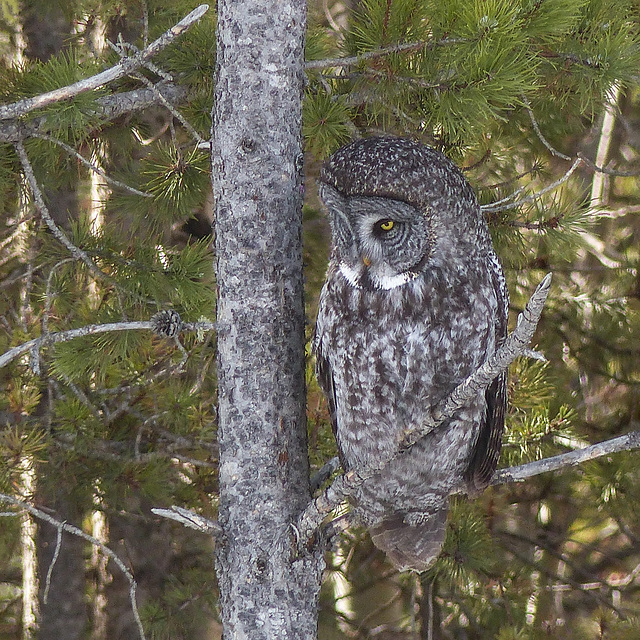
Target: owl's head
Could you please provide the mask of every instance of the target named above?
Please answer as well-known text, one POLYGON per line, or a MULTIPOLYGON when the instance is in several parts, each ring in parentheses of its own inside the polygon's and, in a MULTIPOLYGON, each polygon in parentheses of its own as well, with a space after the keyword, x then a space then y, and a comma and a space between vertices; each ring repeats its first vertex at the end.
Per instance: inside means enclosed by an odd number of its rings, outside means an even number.
POLYGON ((468 251, 467 245, 477 246, 486 242, 486 226, 481 216, 474 193, 459 169, 443 155, 435 150, 407 139, 385 137, 361 139, 340 149, 327 160, 320 174, 319 193, 329 212, 333 238, 333 259, 337 261, 342 272, 353 285, 367 285, 382 289, 391 289, 410 281, 428 269, 451 260, 461 251, 468 251))

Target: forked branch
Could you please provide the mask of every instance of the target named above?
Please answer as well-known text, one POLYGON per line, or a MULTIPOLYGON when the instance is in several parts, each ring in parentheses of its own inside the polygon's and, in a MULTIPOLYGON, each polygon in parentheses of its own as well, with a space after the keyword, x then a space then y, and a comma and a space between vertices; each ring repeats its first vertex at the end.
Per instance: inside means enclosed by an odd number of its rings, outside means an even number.
POLYGON ((16 118, 36 109, 64 100, 88 91, 94 90, 129 74, 139 68, 188 29, 204 15, 208 9, 209 5, 203 4, 198 7, 143 50, 139 54, 121 59, 118 64, 100 73, 70 85, 7 105, 0 106, 0 119, 16 118))
MULTIPOLYGON (((59 551, 59 547, 62 543, 62 533, 66 532, 84 539, 99 549, 115 563, 129 583, 129 596, 133 614, 141 640, 145 640, 145 634, 137 606, 136 596, 137 584, 133 575, 119 556, 111 549, 99 540, 73 525, 57 520, 47 513, 35 507, 29 503, 9 495, 0 493, 0 503, 8 504, 27 512, 37 519, 48 523, 57 528, 58 532, 58 540, 54 556, 47 579, 47 586, 50 580, 50 572, 55 561, 55 554, 59 551)), ((19 515, 20 511, 16 511, 14 515, 19 515)), ((6 511, 3 515, 10 515, 6 511)))

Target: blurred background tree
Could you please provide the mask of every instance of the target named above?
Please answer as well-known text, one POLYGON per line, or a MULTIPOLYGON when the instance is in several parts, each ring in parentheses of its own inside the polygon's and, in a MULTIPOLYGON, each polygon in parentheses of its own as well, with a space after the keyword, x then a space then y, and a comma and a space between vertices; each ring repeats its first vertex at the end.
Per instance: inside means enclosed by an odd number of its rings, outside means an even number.
MULTIPOLYGON (((328 254, 329 230, 316 196, 314 179, 325 156, 355 137, 385 133, 408 136, 441 149, 463 167, 482 204, 507 275, 514 318, 545 272, 554 272, 554 285, 535 340, 549 362, 517 361, 510 371, 510 407, 501 466, 510 466, 584 446, 639 428, 640 418, 640 183, 639 5, 632 0, 310 0, 307 46, 308 82, 304 99, 306 202, 304 213, 309 338, 328 254)), ((198 144, 209 138, 215 37, 215 8, 143 68, 101 89, 0 123, 0 353, 44 333, 104 322, 147 319, 160 309, 176 309, 185 322, 215 317, 215 279, 210 241, 212 220, 208 152, 198 144), (34 206, 28 172, 12 144, 21 138, 54 224, 104 274, 100 276, 59 242, 34 206)), ((0 370, 0 491, 30 501, 60 520, 78 525, 116 550, 137 578, 143 624, 151 637, 218 637, 216 591, 209 538, 155 518, 149 507, 180 504, 214 518, 216 509, 215 334, 187 333, 177 341, 147 332, 120 332, 81 338, 36 352, 0 370)), ((421 577, 396 573, 360 530, 349 530, 332 545, 321 601, 320 638, 617 638, 639 638, 640 500, 638 454, 631 451, 514 485, 494 487, 474 502, 455 497, 444 555, 431 572, 421 577)), ((128 596, 129 586, 116 567, 87 544, 44 524, 4 516, 0 530, 0 631, 1 637, 138 638, 128 596)), ((89 77, 157 38, 198 4, 191 1, 8 0, 0 5, 0 99, 5 105, 89 77)), ((327 410, 308 364, 310 458, 317 469, 335 453, 327 410)))

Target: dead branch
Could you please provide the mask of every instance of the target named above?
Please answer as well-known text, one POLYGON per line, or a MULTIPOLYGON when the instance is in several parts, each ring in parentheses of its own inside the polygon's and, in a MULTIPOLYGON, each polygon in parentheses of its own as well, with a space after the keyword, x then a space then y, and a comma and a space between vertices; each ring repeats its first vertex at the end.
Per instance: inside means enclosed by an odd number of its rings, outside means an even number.
POLYGON ((0 502, 13 505, 39 519, 52 525, 58 529, 58 540, 61 541, 61 532, 67 532, 82 538, 97 547, 115 563, 126 578, 130 586, 129 592, 131 605, 134 617, 135 618, 141 640, 145 640, 145 636, 136 601, 136 596, 137 584, 132 574, 118 555, 99 540, 73 525, 57 520, 50 515, 26 502, 18 499, 12 496, 0 493, 0 502))
POLYGON ((195 9, 137 55, 123 58, 114 66, 98 74, 61 88, 7 105, 0 106, 0 119, 16 118, 39 108, 68 99, 85 92, 94 90, 129 74, 142 66, 200 19, 209 8, 208 4, 203 4, 195 9))
POLYGON ((600 457, 623 451, 640 449, 640 431, 634 431, 624 435, 580 449, 561 454, 515 467, 497 470, 490 484, 496 485, 521 481, 540 474, 575 466, 600 457))
MULTIPOLYGON (((117 331, 140 330, 148 330, 157 331, 157 324, 152 319, 147 321, 135 321, 88 325, 74 329, 46 334, 10 349, 0 356, 0 369, 18 357, 30 351, 38 350, 44 347, 61 342, 65 342, 79 337, 117 331)), ((215 328, 215 324, 211 322, 197 322, 193 323, 185 323, 181 325, 181 331, 208 331, 215 328)))

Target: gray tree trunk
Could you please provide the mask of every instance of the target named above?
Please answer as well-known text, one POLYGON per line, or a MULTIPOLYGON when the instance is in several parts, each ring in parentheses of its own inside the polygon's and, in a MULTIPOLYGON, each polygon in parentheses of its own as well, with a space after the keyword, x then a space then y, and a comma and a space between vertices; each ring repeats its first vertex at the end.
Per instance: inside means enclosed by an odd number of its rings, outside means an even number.
POLYGON ((219 521, 225 533, 216 553, 225 640, 281 638, 315 638, 317 625, 317 600, 323 564, 319 550, 296 558, 292 522, 310 498, 305 418, 301 187, 301 108, 306 0, 223 0, 218 3, 216 91, 212 130, 213 186, 216 202, 217 297, 220 473, 219 521))

